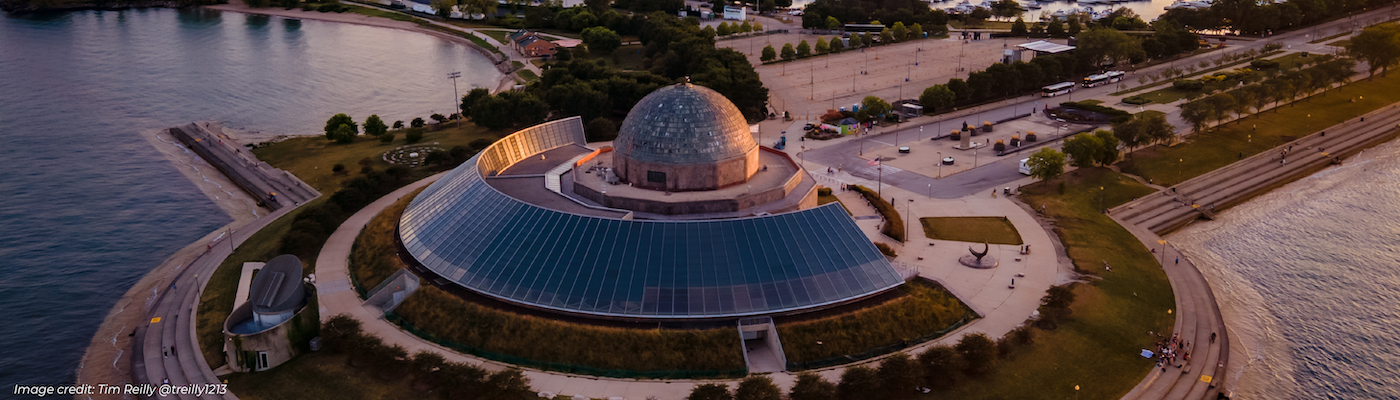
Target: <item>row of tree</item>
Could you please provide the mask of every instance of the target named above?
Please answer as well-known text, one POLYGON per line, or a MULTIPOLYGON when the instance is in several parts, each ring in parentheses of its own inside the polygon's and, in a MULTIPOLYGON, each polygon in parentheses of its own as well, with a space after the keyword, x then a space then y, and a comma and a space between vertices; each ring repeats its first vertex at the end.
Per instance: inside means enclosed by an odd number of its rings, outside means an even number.
POLYGON ((1242 119, 1251 111, 1256 114, 1271 104, 1275 105, 1286 100, 1292 102, 1301 95, 1308 96, 1320 90, 1324 92, 1337 84, 1348 82, 1354 74, 1355 61, 1347 58, 1338 58, 1322 62, 1311 68, 1285 72, 1259 83, 1241 87, 1235 90, 1215 94, 1181 105, 1181 117, 1192 125, 1195 132, 1199 133, 1212 122, 1225 123, 1232 119, 1242 119))
MULTIPOLYGON (((823 37, 818 36, 814 49, 804 38, 795 48, 791 43, 784 44, 780 54, 771 45, 765 46, 760 55, 760 60, 766 63, 776 61, 780 56, 783 61, 789 61, 800 58, 844 51, 848 47, 841 36, 833 36, 829 42, 823 37)), ((923 27, 917 23, 908 29, 901 23, 897 22, 893 28, 885 28, 879 34, 881 44, 887 44, 909 40, 915 40, 923 38, 923 27)), ((851 48, 870 47, 877 44, 873 33, 856 33, 849 38, 851 48)))
POLYGON ((1052 179, 1062 174, 1068 159, 1068 164, 1081 168, 1112 164, 1118 161, 1121 153, 1125 150, 1130 154, 1138 146, 1160 143, 1170 143, 1176 136, 1175 127, 1169 123, 1164 113, 1138 113, 1131 118, 1115 122, 1112 126, 1112 131, 1099 129, 1091 133, 1081 133, 1064 140, 1063 152, 1047 147, 1032 154, 1027 161, 1032 177, 1042 180, 1052 179))
MULTIPOLYGON (((360 126, 348 114, 340 113, 329 118, 324 128, 324 132, 327 139, 336 141, 343 144, 351 143, 360 133, 360 126)), ((364 123, 364 133, 368 135, 381 138, 389 132, 389 127, 377 114, 369 116, 364 123)), ((422 128, 427 122, 421 118, 414 118, 410 124, 410 128, 422 128)), ((402 120, 393 123, 393 129, 397 130, 405 127, 402 120)))
POLYGON ((805 6, 802 22, 803 28, 822 29, 840 29, 844 23, 865 23, 865 21, 883 21, 887 23, 901 22, 905 25, 919 24, 938 30, 933 34, 941 34, 945 32, 949 17, 944 11, 931 9, 926 2, 919 0, 818 0, 805 6))
POLYGON ((764 32, 764 26, 758 21, 751 22, 747 20, 741 23, 722 22, 715 27, 705 26, 704 30, 718 36, 726 36, 734 34, 756 32, 764 32))
POLYGON ((1067 54, 1057 54, 1036 57, 1029 62, 1018 61, 1011 64, 997 63, 984 70, 970 73, 967 79, 953 78, 945 84, 935 85, 925 89, 919 101, 925 108, 925 112, 930 113, 962 105, 971 104, 1003 96, 1014 95, 1039 88, 1047 84, 1071 80, 1075 77, 1096 70, 1087 53, 1076 52, 1067 54))

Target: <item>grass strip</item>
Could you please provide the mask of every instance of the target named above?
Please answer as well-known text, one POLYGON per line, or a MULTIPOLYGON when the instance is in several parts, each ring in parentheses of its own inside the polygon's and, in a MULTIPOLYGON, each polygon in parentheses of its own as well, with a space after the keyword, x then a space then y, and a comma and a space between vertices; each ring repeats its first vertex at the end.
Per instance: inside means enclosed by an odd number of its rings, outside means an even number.
POLYGON ((845 209, 848 215, 853 215, 845 205, 836 196, 829 194, 823 195, 819 193, 818 200, 818 205, 822 205, 833 202, 840 203, 843 209, 845 209))
POLYGON ((1137 175, 1161 185, 1170 186, 1214 170, 1255 154, 1265 151, 1328 127, 1400 101, 1400 77, 1375 76, 1374 80, 1357 82, 1249 117, 1194 135, 1185 143, 1170 147, 1152 146, 1132 153, 1127 160, 1118 164, 1123 172, 1137 175))
POLYGON ((1149 347, 1157 340, 1147 332, 1168 332, 1175 318, 1166 311, 1174 307, 1174 297, 1166 276, 1147 249, 1132 235, 1098 210, 1099 193, 1079 188, 1104 186, 1105 204, 1118 205, 1154 191, 1127 177, 1103 168, 1077 169, 1055 180, 1022 186, 1020 199, 1034 208, 1045 206, 1044 216, 1054 221, 1055 230, 1078 271, 1103 277, 1072 286, 1076 300, 1071 306, 1073 313, 1060 318, 1055 329, 1037 331, 1033 344, 1019 349, 1011 358, 1000 361, 996 370, 984 376, 968 378, 951 389, 924 396, 928 398, 987 399, 1065 399, 1075 397, 1105 399, 1122 397, 1146 376, 1154 363, 1137 355, 1140 349, 1149 347), (1112 273, 1104 269, 1105 262, 1112 266, 1112 273), (1073 386, 1077 384, 1083 385, 1077 393, 1073 386))
POLYGON ((1162 79, 1154 83, 1150 83, 1118 92, 1111 93, 1110 96, 1117 96, 1135 92, 1170 83, 1178 79, 1184 79, 1199 76, 1224 69, 1247 63, 1254 60, 1261 59, 1281 53, 1283 51, 1279 50, 1255 56, 1255 57, 1220 65, 1212 68, 1197 71, 1197 72, 1170 79, 1162 79))
MULTIPOLYGON (((323 193, 328 194, 340 188, 342 184, 358 175, 354 173, 337 174, 332 171, 333 165, 342 164, 350 171, 359 171, 361 160, 368 159, 372 168, 382 171, 390 166, 382 157, 385 152, 407 144, 405 131, 390 131, 397 137, 392 143, 382 143, 378 139, 364 135, 359 136, 355 142, 348 144, 340 144, 319 135, 293 137, 255 149, 253 153, 260 159, 275 167, 286 170, 323 193)), ((465 123, 460 126, 451 126, 432 132, 425 132, 423 138, 416 144, 429 145, 449 149, 455 146, 468 146, 471 142, 482 139, 494 141, 500 135, 470 123, 465 123)), ((430 174, 424 168, 414 168, 415 173, 409 180, 425 177, 430 174)), ((392 126, 393 121, 385 121, 392 126)))
POLYGON ((1318 39, 1313 40, 1308 43, 1315 44, 1328 41, 1334 39, 1349 35, 1353 32, 1351 31, 1344 32, 1325 37, 1318 39))
POLYGON ((966 322, 976 317, 969 308, 945 289, 935 283, 915 279, 897 289, 903 296, 878 305, 839 315, 801 322, 781 323, 777 326, 785 355, 790 363, 801 364, 836 358, 841 364, 890 353, 937 337, 960 322, 966 322))
POLYGON ((997 244, 1020 245, 1024 243, 1019 233, 1006 217, 926 217, 920 219, 926 236, 932 239, 972 242, 983 242, 997 244))

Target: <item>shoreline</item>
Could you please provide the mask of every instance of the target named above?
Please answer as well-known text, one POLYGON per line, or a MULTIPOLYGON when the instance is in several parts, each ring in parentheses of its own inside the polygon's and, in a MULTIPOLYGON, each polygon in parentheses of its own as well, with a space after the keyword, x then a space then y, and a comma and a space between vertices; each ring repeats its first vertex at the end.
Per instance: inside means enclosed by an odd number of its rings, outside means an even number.
POLYGON ((509 58, 496 62, 497 55, 465 38, 425 28, 415 23, 353 13, 335 13, 271 7, 267 8, 250 8, 238 0, 233 0, 226 4, 200 6, 207 9, 255 15, 262 15, 286 18, 350 24, 392 29, 398 29, 428 35, 470 48, 493 62, 499 75, 498 83, 491 93, 494 94, 508 90, 515 85, 515 73, 502 72, 502 65, 508 65, 509 58))

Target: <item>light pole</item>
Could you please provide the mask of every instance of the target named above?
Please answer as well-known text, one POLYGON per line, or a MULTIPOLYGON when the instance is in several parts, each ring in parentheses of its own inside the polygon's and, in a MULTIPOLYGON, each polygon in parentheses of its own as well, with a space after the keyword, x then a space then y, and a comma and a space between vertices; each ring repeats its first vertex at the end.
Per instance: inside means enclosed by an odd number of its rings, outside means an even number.
MULTIPOLYGON (((931 184, 928 184, 928 194, 927 196, 930 200, 931 198, 931 184)), ((940 163, 941 165, 941 160, 940 163)))
MULTIPOLYGON (((937 165, 938 163, 938 170, 936 179, 942 178, 941 177, 941 167, 943 164, 943 159, 941 155, 941 152, 937 152, 938 156, 937 165)), ((930 194, 931 192, 931 183, 930 185, 930 194)), ((930 196, 931 198, 931 193, 930 196)))
POLYGON ((905 230, 904 235, 906 242, 909 236, 908 233, 909 226, 915 219, 912 214, 912 203, 915 201, 912 199, 908 199, 908 202, 906 206, 906 215, 908 215, 907 220, 908 218, 909 222, 905 223, 905 230))
POLYGON ((457 116, 457 120, 459 124, 462 117, 461 103, 461 99, 458 94, 457 85, 457 80, 461 75, 460 71, 448 73, 448 78, 452 79, 454 86, 454 102, 458 111, 457 116))
POLYGON ((977 153, 978 153, 977 149, 974 149, 974 170, 977 166, 977 153))

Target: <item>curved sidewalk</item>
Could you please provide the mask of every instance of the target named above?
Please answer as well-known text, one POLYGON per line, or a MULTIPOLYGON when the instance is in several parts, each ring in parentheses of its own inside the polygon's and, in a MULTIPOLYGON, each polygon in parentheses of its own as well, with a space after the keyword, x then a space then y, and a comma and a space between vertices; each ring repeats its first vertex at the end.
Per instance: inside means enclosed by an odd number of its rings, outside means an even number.
MULTIPOLYGON (((403 346, 410 354, 423 350, 439 353, 449 361, 475 364, 492 371, 506 368, 510 365, 462 354, 422 339, 400 329, 386 320, 378 310, 364 306, 353 287, 348 274, 348 259, 355 240, 371 219, 406 195, 433 182, 444 174, 438 174, 411 184, 382 197, 354 214, 333 233, 319 254, 316 270, 320 310, 323 320, 339 314, 347 314, 362 322, 364 331, 382 339, 385 344, 403 346)), ((666 400, 686 398, 695 385, 714 382, 725 383, 733 387, 739 380, 636 380, 577 375, 521 368, 534 390, 593 398, 620 397, 633 400, 653 398, 666 400)), ((1018 281, 1018 289, 1011 290, 978 289, 967 302, 985 304, 977 307, 983 317, 941 338, 904 350, 914 352, 938 343, 952 344, 966 332, 983 332, 993 337, 1001 337, 1028 318, 1038 305, 1045 290, 1053 283, 1056 271, 1027 271, 1028 281, 1018 281)), ((1045 242, 1035 241, 1037 250, 1033 255, 1051 260, 1027 260, 1021 268, 1033 261, 1040 264, 1057 265, 1048 234, 1037 225, 1035 230, 1023 229, 1029 235, 1046 235, 1045 242)), ((991 209, 978 209, 981 213, 1006 214, 1016 223, 1034 223, 1033 217, 1007 199, 1004 204, 998 204, 991 209)), ((796 382, 796 373, 781 372, 767 375, 785 392, 796 382)), ((846 365, 813 371, 834 382, 838 380, 846 365)), ((918 198, 915 205, 924 208, 922 202, 937 201, 918 198)), ((877 357, 860 363, 879 362, 877 357)), ((1004 275, 1017 272, 1007 268, 1004 275)), ((906 258, 915 258, 911 252, 906 258)))

